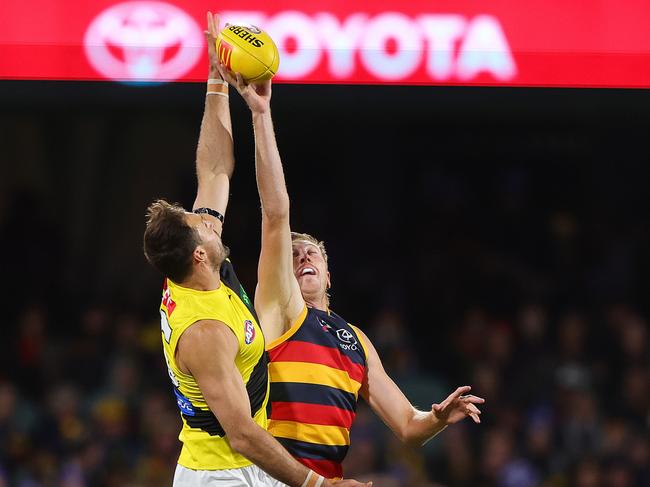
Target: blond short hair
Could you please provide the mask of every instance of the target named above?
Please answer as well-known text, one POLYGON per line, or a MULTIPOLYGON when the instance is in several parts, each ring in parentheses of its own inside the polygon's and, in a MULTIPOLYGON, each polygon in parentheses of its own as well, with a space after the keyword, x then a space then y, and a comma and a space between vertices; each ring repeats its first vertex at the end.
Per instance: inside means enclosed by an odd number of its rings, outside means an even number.
POLYGON ((306 233, 291 232, 292 243, 298 241, 305 241, 310 243, 318 247, 326 263, 328 262, 328 257, 324 242, 325 241, 320 241, 314 237, 306 233))

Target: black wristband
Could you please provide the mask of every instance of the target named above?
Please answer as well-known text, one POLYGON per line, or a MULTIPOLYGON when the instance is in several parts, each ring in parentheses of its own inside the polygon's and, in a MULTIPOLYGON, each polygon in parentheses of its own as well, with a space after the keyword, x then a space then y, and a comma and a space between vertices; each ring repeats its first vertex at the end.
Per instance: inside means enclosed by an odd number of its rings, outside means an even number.
POLYGON ((207 214, 216 218, 221 221, 222 225, 224 222, 224 216, 219 212, 210 208, 204 207, 200 208, 197 208, 192 211, 196 214, 207 214))

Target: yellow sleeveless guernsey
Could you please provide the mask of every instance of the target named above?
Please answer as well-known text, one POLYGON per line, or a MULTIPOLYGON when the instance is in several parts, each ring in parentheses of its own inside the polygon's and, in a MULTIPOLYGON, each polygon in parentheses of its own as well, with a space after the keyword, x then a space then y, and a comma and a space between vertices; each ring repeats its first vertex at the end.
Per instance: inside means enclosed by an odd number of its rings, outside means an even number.
POLYGON ((221 267, 221 287, 212 291, 199 291, 179 286, 169 279, 165 279, 162 302, 160 307, 163 350, 182 420, 182 429, 178 438, 183 444, 178 463, 187 468, 198 470, 218 470, 238 468, 251 465, 251 462, 231 448, 224 431, 215 415, 211 412, 194 378, 180 370, 174 358, 179 339, 186 329, 198 320, 218 320, 228 326, 238 339, 240 349, 234 361, 245 383, 250 402, 253 420, 263 428, 267 429, 267 418, 266 409, 269 391, 268 376, 268 364, 263 335, 259 326, 251 302, 237 279, 230 261, 226 260, 221 267))

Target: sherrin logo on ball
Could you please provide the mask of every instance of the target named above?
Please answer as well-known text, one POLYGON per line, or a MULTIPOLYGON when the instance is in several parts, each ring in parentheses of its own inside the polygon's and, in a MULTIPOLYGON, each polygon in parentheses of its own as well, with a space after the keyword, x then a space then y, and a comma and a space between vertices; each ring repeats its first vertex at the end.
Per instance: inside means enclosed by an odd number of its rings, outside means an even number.
POLYGON ((246 82, 264 81, 272 78, 277 72, 279 65, 279 53, 276 45, 267 33, 252 24, 237 23, 239 24, 228 24, 219 34, 216 41, 216 46, 220 60, 230 71, 241 74, 246 82))

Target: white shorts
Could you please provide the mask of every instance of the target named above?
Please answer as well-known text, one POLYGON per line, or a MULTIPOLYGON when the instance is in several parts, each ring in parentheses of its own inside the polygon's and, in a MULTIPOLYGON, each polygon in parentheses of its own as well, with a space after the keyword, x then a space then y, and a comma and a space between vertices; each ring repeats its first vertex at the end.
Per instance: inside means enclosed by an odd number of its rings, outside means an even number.
POLYGON ((287 487, 286 485, 272 477, 255 465, 235 469, 221 470, 193 470, 177 464, 173 482, 173 487, 282 487, 287 487))

